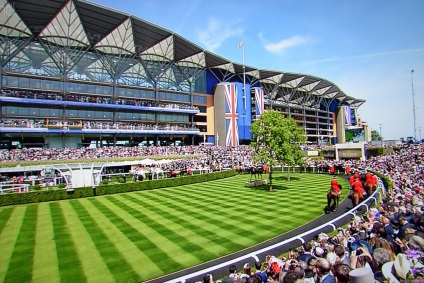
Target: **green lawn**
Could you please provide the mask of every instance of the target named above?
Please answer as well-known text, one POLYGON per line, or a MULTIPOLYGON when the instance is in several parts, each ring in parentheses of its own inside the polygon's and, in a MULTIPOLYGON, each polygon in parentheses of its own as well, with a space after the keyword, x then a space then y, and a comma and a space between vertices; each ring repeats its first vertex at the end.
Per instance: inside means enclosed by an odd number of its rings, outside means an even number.
MULTIPOLYGON (((244 183, 249 180, 250 175, 241 175, 222 180, 185 186, 72 200, 5 207, 0 208, 0 282, 137 282, 147 280, 179 270, 249 247, 295 228, 320 216, 326 203, 325 194, 329 187, 331 176, 314 174, 291 174, 291 182, 286 182, 286 174, 274 174, 274 192, 269 192, 262 188, 245 188, 244 183)), ((346 181, 339 179, 344 188, 349 187, 346 181)), ((348 190, 344 189, 342 197, 346 195, 348 190)))

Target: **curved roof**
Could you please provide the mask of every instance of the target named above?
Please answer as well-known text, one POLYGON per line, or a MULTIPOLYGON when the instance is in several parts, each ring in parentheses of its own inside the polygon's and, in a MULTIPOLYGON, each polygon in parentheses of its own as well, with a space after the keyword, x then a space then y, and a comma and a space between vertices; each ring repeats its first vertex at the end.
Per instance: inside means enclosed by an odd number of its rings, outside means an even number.
MULTIPOLYGON (((222 79, 229 80, 235 76, 242 77, 244 72, 243 65, 228 60, 203 49, 195 44, 176 34, 132 15, 128 14, 84 0, 19 0, 12 3, 6 2, 0 9, 4 9, 0 22, 0 35, 11 38, 37 37, 39 42, 46 42, 51 45, 62 46, 74 48, 93 49, 104 54, 124 56, 146 60, 152 63, 146 65, 154 76, 164 70, 163 66, 173 64, 186 68, 183 75, 194 76, 193 67, 202 69, 217 70, 224 74, 222 79)), ((348 96, 333 83, 325 79, 309 75, 261 69, 250 66, 245 66, 245 71, 247 78, 251 84, 260 83, 269 99, 279 100, 291 103, 299 103, 299 95, 289 95, 288 91, 300 93, 302 104, 317 98, 337 99, 340 104, 358 107, 366 101, 348 96)), ((178 79, 178 74, 170 74, 174 79, 178 79)))

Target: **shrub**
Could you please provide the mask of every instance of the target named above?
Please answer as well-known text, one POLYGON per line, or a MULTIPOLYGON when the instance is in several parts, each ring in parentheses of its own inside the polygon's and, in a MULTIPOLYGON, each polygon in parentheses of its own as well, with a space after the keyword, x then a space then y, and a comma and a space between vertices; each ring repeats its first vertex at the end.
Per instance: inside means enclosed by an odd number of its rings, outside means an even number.
MULTIPOLYGON (((60 200, 82 198, 94 196, 127 192, 154 189, 184 185, 220 179, 236 175, 236 171, 230 170, 232 171, 225 171, 199 175, 191 176, 186 176, 178 178, 155 180, 148 180, 140 182, 122 183, 115 184, 108 181, 107 179, 103 180, 101 185, 95 188, 90 187, 84 188, 77 188, 71 192, 63 189, 53 190, 40 190, 27 193, 13 193, 0 195, 0 206, 5 206, 12 205, 60 200)), ((125 181, 121 176, 118 180, 121 179, 125 181)))
POLYGON ((41 186, 38 184, 34 185, 29 187, 30 191, 37 191, 41 189, 41 186))
POLYGON ((58 186, 59 189, 64 189, 66 186, 66 184, 64 183, 60 183, 58 186))

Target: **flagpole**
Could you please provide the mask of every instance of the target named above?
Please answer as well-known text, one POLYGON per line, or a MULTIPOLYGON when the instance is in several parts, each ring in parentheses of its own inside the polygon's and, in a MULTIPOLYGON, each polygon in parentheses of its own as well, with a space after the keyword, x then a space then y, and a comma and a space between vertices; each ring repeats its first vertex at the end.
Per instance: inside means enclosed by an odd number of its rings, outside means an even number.
POLYGON ((242 50, 242 57, 243 73, 243 86, 244 102, 244 110, 246 110, 246 102, 247 98, 246 94, 246 90, 245 73, 245 54, 244 45, 244 41, 243 39, 242 50))
POLYGON ((411 77, 412 93, 413 107, 413 111, 414 133, 414 142, 416 142, 416 119, 415 98, 414 89, 413 80, 413 76, 414 70, 411 70, 411 77))

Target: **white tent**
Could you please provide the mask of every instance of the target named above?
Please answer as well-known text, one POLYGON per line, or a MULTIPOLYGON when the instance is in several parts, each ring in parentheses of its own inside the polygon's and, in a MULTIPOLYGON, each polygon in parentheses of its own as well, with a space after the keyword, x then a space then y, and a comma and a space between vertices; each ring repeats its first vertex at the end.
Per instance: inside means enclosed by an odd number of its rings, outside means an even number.
POLYGON ((139 164, 150 166, 156 163, 156 161, 152 159, 146 158, 148 159, 145 159, 141 160, 139 164))

